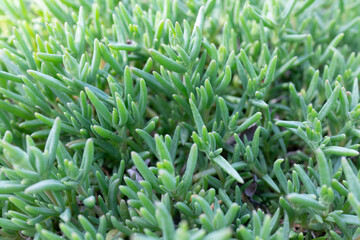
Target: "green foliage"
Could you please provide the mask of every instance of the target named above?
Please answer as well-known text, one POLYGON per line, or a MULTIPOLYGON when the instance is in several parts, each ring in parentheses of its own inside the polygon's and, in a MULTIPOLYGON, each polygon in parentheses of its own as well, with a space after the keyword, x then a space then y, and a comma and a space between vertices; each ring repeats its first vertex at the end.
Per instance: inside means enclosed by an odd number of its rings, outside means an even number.
POLYGON ((360 3, 354 0, 249 1, 245 0, 155 0, 151 1, 115 0, 0 0, 0 239, 83 239, 87 240, 116 239, 205 239, 360 239, 360 164, 358 160, 360 141, 360 106, 359 102, 360 50, 360 3))

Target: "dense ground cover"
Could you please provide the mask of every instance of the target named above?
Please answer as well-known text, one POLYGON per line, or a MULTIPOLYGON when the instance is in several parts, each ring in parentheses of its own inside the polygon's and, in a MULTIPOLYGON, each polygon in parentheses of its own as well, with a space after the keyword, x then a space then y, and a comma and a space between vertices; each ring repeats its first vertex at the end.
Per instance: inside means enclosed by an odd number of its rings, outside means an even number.
POLYGON ((314 239, 360 239, 360 164, 358 160, 360 111, 358 78, 360 74, 360 1, 334 0, 256 0, 164 0, 140 1, 96 0, 0 0, 0 239, 7 239, 134 239, 314 239))

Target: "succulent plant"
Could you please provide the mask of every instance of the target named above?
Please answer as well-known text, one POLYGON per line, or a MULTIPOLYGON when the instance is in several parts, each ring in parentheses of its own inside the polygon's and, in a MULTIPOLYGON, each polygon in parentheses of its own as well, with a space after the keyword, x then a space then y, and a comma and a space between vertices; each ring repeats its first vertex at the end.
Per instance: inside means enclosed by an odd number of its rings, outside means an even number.
POLYGON ((360 1, 350 0, 253 0, 157 0, 147 1, 123 0, 0 0, 0 238, 4 239, 87 240, 134 239, 138 240, 257 239, 360 239, 360 164, 359 160, 360 126, 359 82, 360 70, 360 1))

